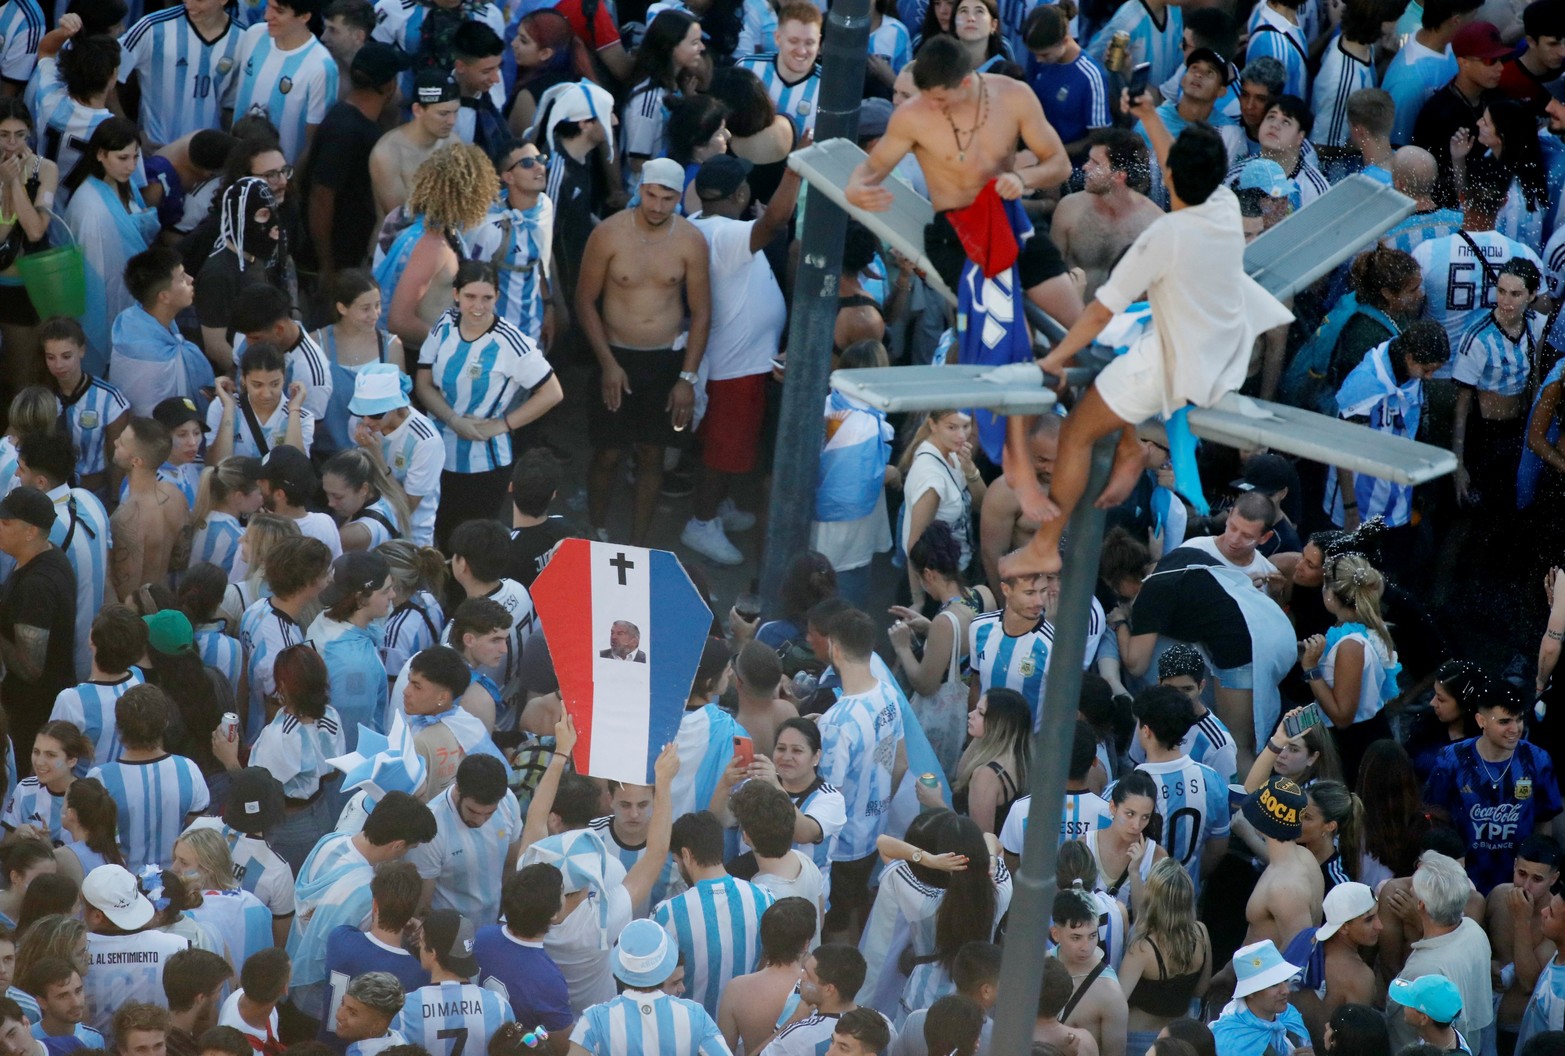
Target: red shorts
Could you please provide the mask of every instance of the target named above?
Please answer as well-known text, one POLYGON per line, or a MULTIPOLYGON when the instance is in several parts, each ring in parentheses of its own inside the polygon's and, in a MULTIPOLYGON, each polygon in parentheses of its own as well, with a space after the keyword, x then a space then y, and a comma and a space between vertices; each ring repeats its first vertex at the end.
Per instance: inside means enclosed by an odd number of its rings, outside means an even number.
POLYGON ((707 408, 699 429, 705 467, 715 471, 728 474, 746 474, 755 468, 762 424, 765 416, 767 373, 722 380, 709 380, 706 384, 707 408))

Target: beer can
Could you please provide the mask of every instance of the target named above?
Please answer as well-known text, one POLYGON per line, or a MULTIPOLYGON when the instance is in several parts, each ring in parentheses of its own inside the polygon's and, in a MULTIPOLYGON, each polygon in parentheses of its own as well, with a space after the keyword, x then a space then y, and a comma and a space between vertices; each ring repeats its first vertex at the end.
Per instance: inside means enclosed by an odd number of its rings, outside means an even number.
POLYGON ((932 772, 924 772, 918 779, 920 784, 927 788, 934 789, 939 788, 939 781, 936 775, 932 772))
POLYGON ((1104 65, 1111 72, 1124 72, 1130 39, 1128 31, 1120 30, 1113 34, 1109 45, 1105 52, 1104 65))
POLYGON ((219 727, 219 731, 223 738, 232 744, 237 738, 239 723, 239 718, 237 714, 232 712, 225 712, 221 718, 219 727))

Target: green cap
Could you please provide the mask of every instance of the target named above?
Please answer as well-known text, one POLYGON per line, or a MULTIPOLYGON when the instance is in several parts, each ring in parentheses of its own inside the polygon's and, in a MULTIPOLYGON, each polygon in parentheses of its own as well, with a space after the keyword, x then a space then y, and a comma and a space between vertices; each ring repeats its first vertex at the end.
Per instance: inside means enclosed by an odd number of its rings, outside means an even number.
POLYGON ((181 610, 168 609, 143 617, 148 629, 148 640, 150 647, 159 652, 170 654, 193 647, 193 627, 189 619, 181 610))

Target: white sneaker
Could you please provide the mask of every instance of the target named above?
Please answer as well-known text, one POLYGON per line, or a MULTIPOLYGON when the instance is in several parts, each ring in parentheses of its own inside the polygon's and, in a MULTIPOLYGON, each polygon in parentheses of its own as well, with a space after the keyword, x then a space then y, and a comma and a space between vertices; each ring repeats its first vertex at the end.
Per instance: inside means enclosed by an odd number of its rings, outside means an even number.
POLYGON ((743 562, 743 554, 727 539, 721 520, 716 518, 710 521, 702 521, 692 518, 681 532, 681 543, 687 548, 721 565, 737 565, 743 562))
POLYGON ((756 515, 738 508, 731 499, 726 499, 719 505, 718 516, 724 530, 730 532, 743 532, 748 531, 755 527, 757 520, 756 515))

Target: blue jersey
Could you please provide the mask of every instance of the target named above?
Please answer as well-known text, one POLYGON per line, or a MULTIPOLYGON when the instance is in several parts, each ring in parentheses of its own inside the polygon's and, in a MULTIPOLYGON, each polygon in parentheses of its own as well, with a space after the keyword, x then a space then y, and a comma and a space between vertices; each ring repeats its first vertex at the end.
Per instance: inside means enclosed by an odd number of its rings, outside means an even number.
POLYGON ((88 775, 101 781, 118 806, 118 830, 127 868, 137 873, 148 864, 166 865, 170 860, 175 839, 183 829, 188 816, 205 810, 209 804, 208 788, 198 766, 188 758, 165 754, 157 759, 141 762, 112 761, 94 768, 88 775))
POLYGON ((519 939, 502 925, 492 924, 477 929, 474 945, 474 956, 480 967, 478 979, 483 987, 500 994, 511 1006, 519 1023, 529 1028, 541 1026, 551 1033, 568 1028, 576 1020, 570 1005, 568 988, 563 973, 544 950, 542 942, 519 939))
POLYGON ((823 750, 817 775, 843 793, 846 818, 830 856, 832 861, 856 861, 875 853, 877 839, 884 831, 892 800, 892 775, 898 749, 904 739, 901 692, 893 685, 880 680, 874 689, 862 694, 840 696, 819 721, 823 750))
POLYGON ((227 573, 231 573, 239 550, 239 544, 244 532, 243 526, 232 514, 215 510, 208 513, 205 519, 205 525, 197 528, 192 543, 191 564, 206 562, 217 565, 227 573))
MULTIPOLYGON (((106 429, 130 412, 129 403, 117 388, 108 382, 83 373, 82 380, 73 393, 59 396, 58 400, 77 453, 77 473, 82 476, 105 473, 107 468, 106 429)), ((0 18, 11 8, 10 4, 0 9, 0 18)))
POLYGON ((447 981, 426 986, 407 995, 403 1010, 394 1020, 392 1026, 412 1044, 421 1046, 432 1056, 473 1056, 480 1052, 501 1026, 515 1020, 510 1005, 499 994, 471 983, 447 981))
MULTIPOLYGON (((432 380, 455 413, 483 419, 503 417, 519 394, 536 389, 552 375, 552 369, 537 344, 510 323, 497 316, 489 330, 471 342, 461 335, 460 314, 454 307, 440 317, 421 348, 417 368, 431 370, 432 380)), ((437 423, 446 446, 446 472, 477 473, 511 465, 512 453, 509 431, 483 441, 463 440, 444 423, 437 423)))
POLYGON ((393 947, 352 925, 339 925, 328 935, 325 950, 325 967, 330 999, 317 1037, 340 1049, 341 1043, 334 1032, 337 1011, 352 979, 368 972, 386 972, 397 978, 402 985, 405 993, 412 993, 429 984, 429 975, 420 965, 418 958, 399 946, 393 947))
POLYGON ((1457 63, 1449 46, 1441 53, 1434 52, 1410 36, 1391 61, 1385 72, 1381 86, 1393 99, 1395 106, 1394 122, 1390 136, 1393 145, 1405 145, 1411 143, 1418 114, 1432 95, 1457 74, 1457 63))
POLYGON ((151 13, 136 23, 120 40, 125 53, 120 66, 120 81, 125 83, 134 72, 141 90, 140 124, 152 144, 165 145, 201 129, 218 127, 223 104, 230 100, 236 71, 236 53, 242 31, 229 20, 212 40, 205 39, 192 23, 182 5, 151 13))
POLYGON ((266 702, 276 691, 273 669, 277 654, 284 649, 304 642, 304 630, 287 614, 273 605, 269 597, 257 601, 246 609, 240 621, 240 640, 245 652, 245 663, 248 680, 248 708, 244 723, 247 743, 252 743, 259 735, 264 722, 266 702))
POLYGON ((540 194, 536 204, 526 211, 510 207, 503 202, 493 207, 484 221, 467 236, 466 244, 472 259, 486 261, 494 266, 500 279, 494 312, 536 342, 541 338, 544 316, 544 295, 550 271, 554 217, 553 203, 546 194, 540 194))
POLYGON ((736 64, 759 76, 773 102, 778 113, 791 118, 799 134, 814 128, 821 80, 820 68, 818 64, 804 78, 791 82, 784 79, 775 54, 747 57, 736 64))
POLYGON ((1090 130, 1112 125, 1108 102, 1108 73, 1097 60, 1083 51, 1070 63, 1042 63, 1029 58, 1027 80, 1044 110, 1045 116, 1058 133, 1062 142, 1068 143, 1085 138, 1090 130))
POLYGON ((34 1038, 42 1042, 50 1056, 60 1056, 84 1048, 104 1049, 106 1045, 103 1034, 82 1023, 78 1023, 70 1034, 59 1036, 52 1036, 45 1033, 41 1023, 31 1024, 31 1031, 34 1038))
POLYGON ((500 914, 500 891, 510 850, 521 837, 522 817, 515 795, 507 790, 493 814, 481 827, 470 827, 462 818, 456 803, 457 789, 455 783, 429 804, 437 823, 436 839, 419 845, 409 852, 406 858, 416 866, 422 879, 435 881, 432 909, 453 909, 474 922, 496 920, 500 914))
POLYGON ((1283 93, 1293 95, 1305 100, 1310 100, 1310 81, 1305 34, 1300 26, 1290 21, 1268 2, 1264 0, 1255 7, 1250 17, 1248 28, 1250 35, 1246 53, 1247 63, 1263 56, 1274 58, 1285 67, 1286 76, 1283 93))
POLYGON ((290 162, 300 163, 308 143, 310 130, 321 123, 327 109, 338 101, 338 66, 328 50, 313 36, 289 52, 277 47, 264 24, 249 27, 240 38, 235 59, 240 69, 233 107, 235 118, 251 113, 265 115, 278 130, 283 153, 290 162))
POLYGON ((586 1009, 572 1030, 571 1042, 595 1056, 731 1056, 728 1047, 710 1014, 700 1004, 657 991, 632 991, 586 1009))
POLYGON ((1009 688, 1021 693, 1026 700, 1036 722, 1039 713, 1054 632, 1052 625, 1042 615, 1034 627, 1020 635, 1011 635, 1003 629, 1003 609, 975 616, 968 628, 968 651, 971 665, 978 676, 981 693, 997 687, 1009 688))
POLYGON ((62 842, 61 816, 64 808, 65 794, 54 794, 35 777, 31 776, 21 780, 11 792, 0 820, 8 832, 23 826, 32 826, 45 833, 56 845, 62 842))
POLYGON ((1376 87, 1375 66, 1344 49, 1340 32, 1328 46, 1313 84, 1312 106, 1314 122, 1311 138, 1319 146, 1344 147, 1348 145, 1349 129, 1347 111, 1348 98, 1358 90, 1376 87))
POLYGON ((1503 396, 1518 396, 1525 390, 1533 361, 1537 358, 1544 318, 1532 309, 1525 309, 1519 334, 1514 337, 1504 331, 1492 311, 1479 318, 1465 333, 1461 342, 1454 350, 1452 376, 1457 383, 1503 396))
POLYGON ((1208 840, 1227 837, 1230 833, 1230 813, 1227 780, 1209 767, 1183 756, 1163 763, 1144 762, 1137 768, 1152 777, 1160 790, 1155 808, 1163 819, 1163 845, 1168 854, 1182 864, 1190 875, 1197 894, 1201 892, 1201 866, 1202 852, 1208 840))
POLYGON ((714 1016, 722 990, 732 979, 755 970, 760 950, 760 918, 775 900, 771 893, 757 885, 725 875, 719 878, 698 881, 692 888, 658 905, 651 918, 661 925, 677 943, 686 969, 686 992, 714 1016))
POLYGON ((108 561, 112 538, 109 516, 102 502, 88 490, 62 485, 47 492, 55 507, 56 519, 49 532, 50 542, 64 553, 75 574, 77 589, 73 659, 77 677, 86 679, 92 671, 90 639, 91 624, 100 610, 107 591, 108 561))
POLYGON ((1086 50, 1101 66, 1114 33, 1125 30, 1129 35, 1127 61, 1131 68, 1143 62, 1150 63, 1149 84, 1160 84, 1173 74, 1183 61, 1183 14, 1180 6, 1166 6, 1160 23, 1141 0, 1126 0, 1109 20, 1091 39, 1086 50))
POLYGON ((1561 811, 1561 797, 1549 754, 1529 741, 1520 741, 1510 761, 1491 764, 1477 753, 1478 738, 1470 738, 1443 749, 1425 785, 1424 801, 1447 810, 1466 847, 1467 873, 1481 893, 1487 894, 1496 885, 1510 880, 1516 850, 1523 841, 1561 811))
POLYGON ((38 49, 47 27, 41 7, 33 0, 6 0, 0 7, 0 50, 0 78, 18 86, 27 84, 36 65, 38 49))
POLYGON ((88 681, 62 691, 57 695, 49 721, 67 721, 78 727, 93 746, 93 759, 78 761, 77 776, 86 776, 93 762, 103 763, 117 760, 120 750, 115 711, 118 700, 128 689, 143 682, 144 678, 140 669, 132 668, 124 677, 111 682, 88 681))

